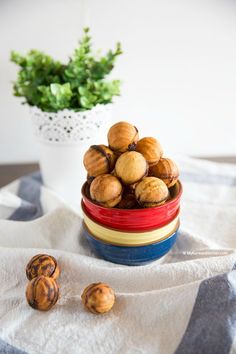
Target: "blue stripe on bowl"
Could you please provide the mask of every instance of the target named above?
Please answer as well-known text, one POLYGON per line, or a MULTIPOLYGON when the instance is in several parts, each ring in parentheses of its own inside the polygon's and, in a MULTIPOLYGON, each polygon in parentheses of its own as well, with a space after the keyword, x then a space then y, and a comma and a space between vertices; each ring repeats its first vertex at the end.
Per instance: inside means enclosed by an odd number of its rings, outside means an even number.
POLYGON ((178 230, 174 233, 168 238, 162 241, 148 245, 142 246, 131 246, 133 247, 125 246, 118 246, 103 242, 95 238, 84 228, 84 234, 87 239, 92 250, 97 256, 113 263, 122 264, 132 266, 143 265, 154 261, 164 256, 173 246, 176 241, 178 234, 178 230))

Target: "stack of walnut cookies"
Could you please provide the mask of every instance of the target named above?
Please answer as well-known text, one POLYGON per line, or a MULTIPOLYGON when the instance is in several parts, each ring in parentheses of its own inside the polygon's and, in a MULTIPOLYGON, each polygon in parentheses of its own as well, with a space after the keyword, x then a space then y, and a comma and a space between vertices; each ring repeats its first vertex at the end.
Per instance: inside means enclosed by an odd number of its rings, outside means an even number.
POLYGON ((108 143, 109 147, 105 145, 92 145, 86 152, 84 156, 84 165, 88 174, 87 181, 90 186, 89 191, 91 199, 95 202, 105 207, 110 208, 115 207, 125 209, 132 209, 153 207, 158 206, 166 202, 170 197, 169 188, 173 187, 177 181, 179 176, 179 171, 174 161, 168 158, 163 158, 163 150, 159 141, 152 137, 145 137, 139 140, 139 136, 138 129, 134 126, 127 122, 122 121, 115 124, 108 130, 108 143))

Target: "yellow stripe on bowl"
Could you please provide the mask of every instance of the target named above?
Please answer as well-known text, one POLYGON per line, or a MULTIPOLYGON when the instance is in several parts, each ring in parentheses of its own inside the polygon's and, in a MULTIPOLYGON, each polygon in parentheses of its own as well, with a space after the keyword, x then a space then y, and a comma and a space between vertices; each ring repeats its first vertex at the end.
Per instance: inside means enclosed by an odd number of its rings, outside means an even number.
POLYGON ((176 231, 179 225, 179 214, 168 224, 160 228, 146 232, 124 232, 102 226, 92 220, 84 212, 84 222, 86 226, 91 233, 93 235, 97 238, 103 241, 118 245, 141 245, 148 244, 156 242, 163 240, 168 237, 176 231))

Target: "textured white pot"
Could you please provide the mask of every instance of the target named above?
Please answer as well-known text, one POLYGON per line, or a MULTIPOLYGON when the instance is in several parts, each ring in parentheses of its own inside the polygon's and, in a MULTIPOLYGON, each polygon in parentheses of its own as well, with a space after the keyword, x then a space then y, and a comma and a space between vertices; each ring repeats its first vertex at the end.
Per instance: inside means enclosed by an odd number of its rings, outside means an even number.
POLYGON ((86 172, 83 165, 83 155, 90 145, 106 143, 107 139, 106 134, 111 117, 112 109, 112 105, 96 105, 93 109, 81 112, 76 112, 69 110, 60 111, 56 113, 44 112, 36 107, 30 108, 34 133, 39 143, 40 161, 40 166, 44 184, 62 197, 73 206, 77 207, 80 205, 81 193, 81 188, 86 179, 86 172))

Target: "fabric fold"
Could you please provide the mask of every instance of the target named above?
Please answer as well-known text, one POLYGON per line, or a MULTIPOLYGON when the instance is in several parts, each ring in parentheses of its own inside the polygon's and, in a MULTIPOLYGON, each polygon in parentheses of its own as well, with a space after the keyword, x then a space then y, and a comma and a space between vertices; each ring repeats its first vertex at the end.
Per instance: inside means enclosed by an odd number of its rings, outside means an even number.
POLYGON ((236 166, 219 164, 182 157, 175 157, 180 168, 184 192, 181 207, 181 224, 179 238, 173 249, 161 260, 144 266, 132 267, 110 263, 95 257, 83 235, 83 223, 79 204, 77 209, 73 209, 54 193, 43 186, 40 173, 24 177, 5 187, 0 190, 0 257, 1 261, 0 274, 0 353, 32 354, 51 353, 63 354, 94 353, 136 353, 159 354, 202 353, 226 354, 236 352, 235 330, 236 306, 235 271, 236 255, 236 166), (57 304, 51 311, 43 313, 30 308, 25 299, 25 290, 27 283, 25 268, 30 258, 39 253, 46 253, 56 257, 62 271, 59 280, 61 297, 57 304), (117 297, 115 305, 111 312, 103 316, 96 316, 89 313, 83 308, 80 297, 83 290, 88 284, 100 281, 107 282, 115 290, 117 297))

